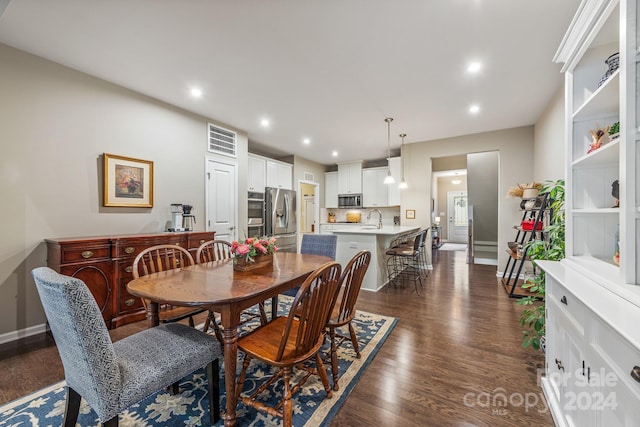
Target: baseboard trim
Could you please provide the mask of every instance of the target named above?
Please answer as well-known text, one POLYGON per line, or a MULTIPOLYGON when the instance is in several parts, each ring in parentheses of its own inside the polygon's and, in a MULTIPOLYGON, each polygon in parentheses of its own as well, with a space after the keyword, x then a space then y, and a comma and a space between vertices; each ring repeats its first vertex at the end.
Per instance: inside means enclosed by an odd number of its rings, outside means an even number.
POLYGON ((44 324, 37 325, 11 332, 0 334, 0 344, 4 344, 7 343, 39 334, 47 332, 47 328, 46 323, 42 323, 44 324))

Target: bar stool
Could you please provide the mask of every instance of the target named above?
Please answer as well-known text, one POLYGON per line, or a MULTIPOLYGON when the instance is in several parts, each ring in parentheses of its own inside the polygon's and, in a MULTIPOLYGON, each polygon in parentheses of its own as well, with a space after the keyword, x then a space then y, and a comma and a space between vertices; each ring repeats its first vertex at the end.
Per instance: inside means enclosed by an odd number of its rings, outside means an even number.
POLYGON ((387 262, 387 266, 389 277, 389 283, 395 282, 399 279, 413 281, 416 293, 419 295, 419 290, 417 284, 420 283, 420 287, 423 288, 422 279, 422 262, 421 247, 424 243, 425 232, 419 232, 415 237, 411 246, 401 244, 394 248, 387 250, 386 254, 390 257, 387 262))

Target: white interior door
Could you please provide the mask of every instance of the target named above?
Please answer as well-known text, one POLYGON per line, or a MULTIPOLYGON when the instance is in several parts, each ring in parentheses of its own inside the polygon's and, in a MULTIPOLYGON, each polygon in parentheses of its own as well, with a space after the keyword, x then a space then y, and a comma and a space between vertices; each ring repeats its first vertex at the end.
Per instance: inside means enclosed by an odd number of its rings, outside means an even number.
POLYGON ((237 214, 237 169, 236 164, 219 161, 211 158, 207 163, 207 231, 215 231, 215 239, 220 240, 232 241, 237 239, 237 226, 236 222, 237 214))
POLYGON ((467 191, 455 191, 447 193, 448 225, 448 241, 458 243, 467 243, 468 235, 468 208, 467 191))

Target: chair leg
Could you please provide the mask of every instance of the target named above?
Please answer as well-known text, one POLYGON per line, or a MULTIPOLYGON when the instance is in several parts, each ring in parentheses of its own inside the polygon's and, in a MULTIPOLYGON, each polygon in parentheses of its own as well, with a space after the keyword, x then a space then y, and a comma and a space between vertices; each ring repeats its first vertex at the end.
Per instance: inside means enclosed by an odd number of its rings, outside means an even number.
POLYGON ((103 427, 118 427, 118 414, 111 419, 103 423, 103 427))
MULTIPOLYGON (((282 367, 283 375, 283 427, 292 427, 292 395, 290 385, 291 367, 282 367)), ((319 359, 319 356, 316 357, 319 359)), ((326 371, 325 376, 326 378, 326 371)))
POLYGON ((338 380, 339 374, 337 353, 336 338, 336 333, 335 328, 330 328, 330 332, 331 348, 330 352, 331 354, 332 376, 333 382, 333 390, 338 392, 339 388, 338 380))
POLYGON ((75 427, 78 417, 81 400, 80 395, 74 390, 70 387, 67 386, 66 401, 63 423, 62 425, 65 427, 75 427))
POLYGON ((189 326, 191 327, 195 327, 195 322, 194 324, 193 316, 189 316, 188 321, 189 326))
MULTIPOLYGON (((213 314, 210 310, 208 313, 207 319, 205 321, 203 328, 203 332, 207 333, 211 326, 211 319, 213 314)), ((215 322, 215 317, 214 320, 215 322)))
POLYGON ((251 357, 247 354, 246 353, 243 362, 242 369, 240 375, 239 375, 236 387, 236 396, 239 401, 240 399, 243 386, 246 376, 246 372, 251 361, 251 357))
POLYGON ((217 358, 207 365, 206 371, 207 373, 209 402, 210 420, 211 424, 214 424, 218 422, 220 418, 220 398, 219 375, 219 362, 217 358))
POLYGON ((170 394, 172 395, 176 395, 180 393, 179 390, 179 383, 178 381, 170 385, 170 394))
POLYGON ((356 357, 359 359, 361 358, 361 354, 359 350, 359 346, 354 328, 351 322, 349 322, 348 326, 349 328, 350 336, 353 347, 356 353, 356 357))
POLYGON ((332 390, 329 384, 328 376, 320 355, 318 351, 315 356, 316 362, 316 368, 317 372, 320 377, 327 395, 327 399, 332 397, 332 390))

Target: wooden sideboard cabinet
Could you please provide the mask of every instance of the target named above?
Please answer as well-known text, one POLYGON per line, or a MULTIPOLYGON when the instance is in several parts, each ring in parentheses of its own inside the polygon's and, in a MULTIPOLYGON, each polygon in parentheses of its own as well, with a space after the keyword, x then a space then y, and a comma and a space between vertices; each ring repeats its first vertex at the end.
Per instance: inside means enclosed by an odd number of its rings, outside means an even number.
POLYGON ((59 273, 78 278, 85 282, 96 300, 108 328, 113 328, 144 319, 145 313, 140 299, 129 294, 126 288, 127 283, 132 280, 133 260, 143 250, 149 247, 162 244, 174 244, 186 248, 195 259, 196 250, 203 243, 214 238, 215 232, 184 232, 170 233, 163 233, 76 238, 45 239, 47 246, 47 265, 59 273))

